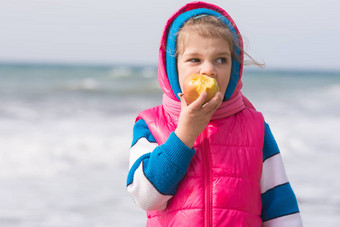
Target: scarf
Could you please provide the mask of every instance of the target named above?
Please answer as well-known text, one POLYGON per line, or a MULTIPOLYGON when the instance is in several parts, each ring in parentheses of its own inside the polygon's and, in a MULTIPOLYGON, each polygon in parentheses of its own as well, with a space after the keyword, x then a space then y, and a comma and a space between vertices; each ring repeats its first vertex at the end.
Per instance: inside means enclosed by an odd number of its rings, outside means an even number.
MULTIPOLYGON (((244 109, 246 105, 243 101, 243 97, 244 97, 240 91, 236 95, 226 101, 223 101, 220 106, 214 113, 211 119, 211 120, 215 120, 227 117, 233 115, 238 112, 244 109)), ((163 107, 165 111, 169 114, 176 124, 178 123, 179 116, 181 111, 181 105, 180 101, 179 101, 172 99, 165 94, 163 94, 163 107)))

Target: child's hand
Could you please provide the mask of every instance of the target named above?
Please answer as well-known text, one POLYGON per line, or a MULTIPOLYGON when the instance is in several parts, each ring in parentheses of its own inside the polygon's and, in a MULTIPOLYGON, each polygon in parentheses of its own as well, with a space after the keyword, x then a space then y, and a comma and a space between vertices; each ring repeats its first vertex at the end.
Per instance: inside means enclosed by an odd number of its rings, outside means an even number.
POLYGON ((223 101, 223 97, 220 91, 209 101, 205 103, 205 100, 208 93, 204 92, 199 96, 200 97, 188 106, 183 97, 183 94, 179 94, 181 101, 181 112, 179 118, 178 125, 175 131, 175 133, 180 140, 189 147, 192 148, 196 140, 199 135, 205 128, 210 121, 213 114, 218 108, 223 101))

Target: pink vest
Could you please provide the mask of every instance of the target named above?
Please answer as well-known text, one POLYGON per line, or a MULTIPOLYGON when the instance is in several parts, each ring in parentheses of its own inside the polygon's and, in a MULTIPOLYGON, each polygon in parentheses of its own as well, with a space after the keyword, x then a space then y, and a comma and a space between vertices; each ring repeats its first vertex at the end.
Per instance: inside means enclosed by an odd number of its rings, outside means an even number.
MULTIPOLYGON (((147 226, 190 226, 194 227, 203 226, 262 227, 261 212, 261 201, 260 182, 263 160, 262 151, 264 136, 264 120, 262 114, 246 107, 238 113, 228 117, 211 121, 196 141, 194 147, 196 152, 190 164, 186 175, 181 182, 174 197, 169 201, 166 209, 161 211, 152 211, 147 213, 147 226)), ((175 130, 176 124, 161 105, 142 112, 137 119, 144 119, 159 145, 163 144, 167 139, 170 133, 175 130)))

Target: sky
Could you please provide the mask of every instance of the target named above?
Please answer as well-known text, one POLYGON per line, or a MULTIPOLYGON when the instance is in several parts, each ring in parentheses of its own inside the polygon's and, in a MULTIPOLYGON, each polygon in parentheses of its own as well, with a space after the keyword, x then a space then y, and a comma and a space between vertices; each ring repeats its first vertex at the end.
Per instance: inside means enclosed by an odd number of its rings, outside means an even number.
MULTIPOLYGON (((119 64, 156 65, 158 60, 158 52, 162 31, 168 18, 183 5, 191 1, 170 0, 166 1, 156 0, 51 0, 0 0, 0 62, 64 63, 97 64, 119 64)), ((216 0, 208 2, 218 5, 227 11, 235 21, 245 41, 245 50, 258 61, 265 63, 267 68, 323 70, 340 70, 340 25, 339 20, 340 0, 226 0, 220 1, 216 0)))

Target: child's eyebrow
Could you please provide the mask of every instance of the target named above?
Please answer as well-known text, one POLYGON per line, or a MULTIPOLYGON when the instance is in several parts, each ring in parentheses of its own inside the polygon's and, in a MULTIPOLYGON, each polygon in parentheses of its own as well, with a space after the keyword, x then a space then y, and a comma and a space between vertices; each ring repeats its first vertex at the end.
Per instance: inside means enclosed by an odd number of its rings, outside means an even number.
POLYGON ((230 55, 232 54, 228 51, 224 51, 222 52, 218 52, 217 55, 230 55))
MULTIPOLYGON (((198 52, 194 51, 189 51, 191 52, 186 52, 183 54, 181 55, 184 56, 201 56, 202 54, 198 52)), ((225 55, 227 56, 231 56, 231 53, 228 51, 220 51, 222 52, 217 52, 215 55, 221 56, 220 55, 226 56, 225 55)))
POLYGON ((186 52, 182 55, 185 56, 189 56, 196 55, 200 55, 200 53, 193 51, 191 52, 186 52))

